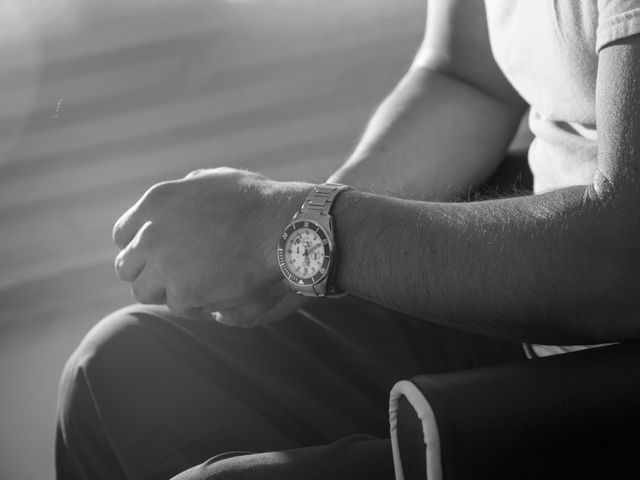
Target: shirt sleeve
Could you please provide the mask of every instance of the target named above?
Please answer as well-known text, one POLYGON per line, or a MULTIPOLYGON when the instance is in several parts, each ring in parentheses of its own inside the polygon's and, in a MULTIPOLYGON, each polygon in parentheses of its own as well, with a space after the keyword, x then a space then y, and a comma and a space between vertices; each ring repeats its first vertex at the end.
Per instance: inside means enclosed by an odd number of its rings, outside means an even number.
POLYGON ((613 42, 633 35, 640 34, 640 0, 598 0, 598 25, 596 37, 596 52, 599 53, 601 49, 613 42))

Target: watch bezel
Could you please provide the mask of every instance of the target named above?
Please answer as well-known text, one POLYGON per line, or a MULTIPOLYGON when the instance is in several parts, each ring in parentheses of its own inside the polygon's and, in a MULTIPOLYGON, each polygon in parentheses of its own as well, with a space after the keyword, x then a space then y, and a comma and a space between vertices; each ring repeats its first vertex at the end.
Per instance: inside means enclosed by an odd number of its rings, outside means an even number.
POLYGON ((292 285, 299 286, 313 286, 318 284, 327 278, 333 258, 334 247, 332 237, 323 226, 312 220, 302 219, 291 222, 284 230, 278 241, 277 254, 278 262, 280 269, 285 277, 292 285), (320 272, 316 275, 306 279, 298 276, 294 273, 290 271, 285 261, 285 248, 287 240, 291 234, 300 229, 311 229, 323 240, 324 258, 320 272), (321 272, 324 268, 324 273, 321 272))

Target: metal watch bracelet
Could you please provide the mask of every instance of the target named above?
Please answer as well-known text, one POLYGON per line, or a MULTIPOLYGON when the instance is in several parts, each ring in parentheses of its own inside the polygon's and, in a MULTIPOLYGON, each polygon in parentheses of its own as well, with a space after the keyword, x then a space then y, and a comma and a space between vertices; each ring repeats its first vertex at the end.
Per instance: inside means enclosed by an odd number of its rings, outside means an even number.
POLYGON ((308 196, 299 210, 293 218, 294 221, 302 218, 312 220, 324 225, 331 236, 334 248, 333 255, 333 260, 326 281, 325 287, 319 292, 316 285, 311 285, 307 287, 302 287, 296 286, 297 289, 306 290, 316 296, 320 296, 330 298, 337 298, 347 294, 338 289, 335 285, 334 280, 338 258, 337 246, 336 244, 331 212, 336 197, 341 193, 352 188, 348 185, 328 183, 317 185, 314 189, 308 196))

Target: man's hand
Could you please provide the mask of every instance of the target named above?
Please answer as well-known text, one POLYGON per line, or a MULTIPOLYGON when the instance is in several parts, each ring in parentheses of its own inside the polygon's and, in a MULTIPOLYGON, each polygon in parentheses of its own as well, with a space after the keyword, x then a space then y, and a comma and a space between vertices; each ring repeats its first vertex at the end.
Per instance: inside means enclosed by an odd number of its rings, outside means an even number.
POLYGON ((221 305, 214 316, 217 321, 225 325, 247 328, 274 322, 285 318, 312 301, 311 297, 304 297, 293 292, 285 280, 280 280, 265 290, 231 305, 221 305))
POLYGON ((254 325, 262 313, 268 313, 266 320, 276 320, 279 313, 286 314, 299 303, 294 294, 286 290, 277 264, 275 250, 278 237, 312 187, 307 184, 276 182, 254 173, 225 168, 194 171, 183 179, 160 183, 151 188, 116 222, 113 232, 114 241, 122 249, 115 261, 116 271, 120 279, 132 283, 133 296, 142 303, 167 304, 174 313, 189 318, 202 318, 221 311, 216 317, 225 324, 254 325))

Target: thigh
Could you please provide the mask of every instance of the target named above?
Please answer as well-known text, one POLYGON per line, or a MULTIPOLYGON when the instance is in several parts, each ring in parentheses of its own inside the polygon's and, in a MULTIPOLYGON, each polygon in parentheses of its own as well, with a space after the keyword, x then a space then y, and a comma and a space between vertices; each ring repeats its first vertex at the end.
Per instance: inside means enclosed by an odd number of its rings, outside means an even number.
POLYGON ((420 373, 464 368, 506 360, 508 351, 488 340, 464 335, 348 297, 337 301, 317 301, 313 307, 278 323, 249 330, 226 327, 213 322, 189 321, 174 317, 166 308, 134 306, 107 317, 90 333, 69 362, 62 384, 62 396, 70 406, 81 382, 105 437, 129 478, 165 478, 224 451, 265 452, 327 444, 356 433, 384 437, 388 435, 387 396, 395 381, 420 373))

